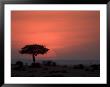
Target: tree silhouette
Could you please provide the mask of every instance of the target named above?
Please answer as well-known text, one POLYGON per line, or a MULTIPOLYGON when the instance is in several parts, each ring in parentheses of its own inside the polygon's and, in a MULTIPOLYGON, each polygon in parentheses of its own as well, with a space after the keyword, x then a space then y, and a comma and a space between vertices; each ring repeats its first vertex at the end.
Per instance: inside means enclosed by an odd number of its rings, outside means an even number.
POLYGON ((33 59, 33 63, 35 64, 35 56, 39 55, 37 54, 42 54, 42 55, 48 52, 49 49, 47 48, 43 45, 35 44, 31 44, 33 45, 27 45, 20 49, 22 50, 18 51, 22 54, 31 54, 33 59))

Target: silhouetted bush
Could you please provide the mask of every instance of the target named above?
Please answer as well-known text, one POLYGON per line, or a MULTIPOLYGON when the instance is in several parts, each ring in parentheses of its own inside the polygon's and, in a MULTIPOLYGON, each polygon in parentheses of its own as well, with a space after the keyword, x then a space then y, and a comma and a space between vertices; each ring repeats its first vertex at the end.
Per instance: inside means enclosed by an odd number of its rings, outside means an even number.
POLYGON ((45 61, 41 62, 44 64, 42 65, 49 66, 56 66, 56 62, 54 62, 50 60, 49 61, 45 61))
POLYGON ((52 62, 52 66, 56 66, 56 62, 52 62))
POLYGON ((42 61, 42 64, 45 65, 46 65, 47 62, 46 61, 42 61))
POLYGON ((23 62, 21 61, 17 61, 16 64, 18 67, 23 67, 23 62))
POLYGON ((51 66, 52 62, 53 61, 47 61, 46 65, 49 66, 51 66))
POLYGON ((17 61, 14 68, 12 69, 17 70, 25 70, 23 66, 24 66, 23 62, 21 61, 17 61))

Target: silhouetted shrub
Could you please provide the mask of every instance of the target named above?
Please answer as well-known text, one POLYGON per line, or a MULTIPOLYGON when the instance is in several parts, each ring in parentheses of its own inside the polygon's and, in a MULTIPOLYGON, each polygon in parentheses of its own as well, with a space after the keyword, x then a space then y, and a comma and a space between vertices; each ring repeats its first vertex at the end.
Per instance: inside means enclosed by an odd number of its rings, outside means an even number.
POLYGON ((56 62, 52 62, 52 66, 56 66, 56 62))
POLYGON ((17 70, 21 70, 25 71, 24 65, 22 61, 17 61, 14 68, 12 69, 17 70))
POLYGON ((53 61, 47 61, 47 65, 46 63, 47 66, 51 66, 52 62, 53 61))
POLYGON ((45 65, 46 65, 47 62, 46 61, 42 61, 42 64, 45 65))
POLYGON ((17 61, 16 64, 17 66, 22 67, 23 67, 23 62, 21 61, 17 61))
POLYGON ((49 66, 56 66, 56 63, 50 60, 49 61, 45 61, 41 62, 44 64, 42 65, 49 66))

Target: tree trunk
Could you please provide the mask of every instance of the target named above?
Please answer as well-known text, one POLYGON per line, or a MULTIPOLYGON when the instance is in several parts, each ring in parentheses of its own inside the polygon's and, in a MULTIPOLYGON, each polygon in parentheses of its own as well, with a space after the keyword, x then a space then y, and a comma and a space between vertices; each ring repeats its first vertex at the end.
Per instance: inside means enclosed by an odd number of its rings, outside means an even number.
POLYGON ((32 57, 33 55, 33 62, 35 65, 35 55, 33 53, 32 57))

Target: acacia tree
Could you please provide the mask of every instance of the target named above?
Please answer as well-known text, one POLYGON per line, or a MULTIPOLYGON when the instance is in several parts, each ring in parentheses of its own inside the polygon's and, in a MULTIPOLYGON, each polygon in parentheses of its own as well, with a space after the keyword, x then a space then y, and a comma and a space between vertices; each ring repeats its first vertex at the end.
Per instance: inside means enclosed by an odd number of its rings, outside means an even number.
POLYGON ((31 44, 33 45, 26 45, 22 48, 21 49, 19 52, 22 54, 31 54, 33 59, 33 63, 35 64, 35 56, 39 55, 37 54, 42 54, 42 55, 48 52, 49 49, 47 48, 43 45, 35 44, 31 44))

